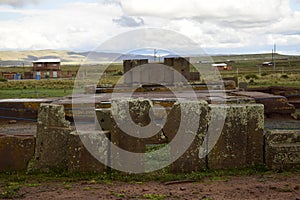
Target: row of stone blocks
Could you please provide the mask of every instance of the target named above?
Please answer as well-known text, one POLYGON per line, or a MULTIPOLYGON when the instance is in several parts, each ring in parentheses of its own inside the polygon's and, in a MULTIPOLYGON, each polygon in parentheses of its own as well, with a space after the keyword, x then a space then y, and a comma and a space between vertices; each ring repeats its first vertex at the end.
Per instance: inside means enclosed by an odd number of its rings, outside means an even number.
MULTIPOLYGON (((263 106, 258 104, 244 105, 209 105, 203 101, 189 101, 177 103, 167 112, 168 116, 165 124, 157 134, 149 138, 139 138, 130 136, 122 130, 112 117, 117 114, 122 119, 124 112, 122 105, 129 104, 129 111, 132 121, 142 127, 146 127, 152 120, 157 121, 164 115, 159 106, 156 111, 151 101, 143 99, 112 101, 112 109, 103 109, 97 110, 97 118, 102 130, 82 133, 74 132, 69 123, 65 118, 63 106, 48 104, 43 104, 39 111, 36 142, 33 137, 20 137, 4 136, 0 137, 0 171, 15 170, 25 170, 29 161, 34 157, 31 167, 39 171, 58 170, 67 170, 71 172, 105 172, 106 168, 105 164, 122 165, 123 162, 127 162, 127 157, 112 148, 104 138, 109 137, 112 144, 130 152, 144 153, 148 143, 165 142, 170 143, 169 153, 171 158, 175 156, 174 161, 170 166, 170 171, 175 173, 182 172, 200 171, 204 169, 224 169, 248 167, 263 163, 264 154, 263 123, 263 106), (209 128, 213 123, 214 119, 224 120, 224 126, 209 128), (186 145, 186 151, 177 159, 178 151, 186 145), (185 139, 190 137, 195 138, 190 145, 184 144, 185 139), (179 128, 182 134, 180 139, 175 140, 179 128), (194 128, 191 124, 192 119, 199 119, 194 128), (202 152, 211 151, 206 155, 199 156, 199 148, 202 152), (98 159, 104 162, 99 162, 90 152, 91 150, 98 159), (183 122, 187 125, 182 128, 178 125, 183 122), (221 131, 219 135, 213 133, 221 131)), ((299 139, 300 131, 284 133, 270 132, 266 135, 265 156, 267 165, 271 168, 279 168, 299 166, 299 145, 299 139)), ((144 162, 145 158, 141 156, 139 160, 132 163, 132 169, 140 162, 144 162)), ((125 124, 130 123, 129 119, 123 118, 125 124)), ((143 134, 141 131, 135 134, 143 134)))

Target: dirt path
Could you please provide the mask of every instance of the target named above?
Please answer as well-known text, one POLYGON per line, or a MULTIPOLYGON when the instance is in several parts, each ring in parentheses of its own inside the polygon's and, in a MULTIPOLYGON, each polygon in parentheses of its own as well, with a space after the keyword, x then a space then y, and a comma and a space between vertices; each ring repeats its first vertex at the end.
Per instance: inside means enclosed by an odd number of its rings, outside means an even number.
MULTIPOLYGON (((167 185, 159 182, 136 182, 128 183, 113 181, 106 181, 102 183, 97 183, 94 181, 68 182, 53 182, 31 183, 22 185, 17 193, 23 197, 18 199, 30 200, 34 199, 38 200, 83 199, 89 200, 100 199, 110 199, 114 200, 131 199, 150 199, 154 200, 173 199, 187 200, 194 199, 238 199, 257 199, 300 200, 300 174, 278 174, 234 177, 221 177, 207 178, 199 182, 181 183, 167 185)), ((3 190, 3 186, 0 191, 3 190)))

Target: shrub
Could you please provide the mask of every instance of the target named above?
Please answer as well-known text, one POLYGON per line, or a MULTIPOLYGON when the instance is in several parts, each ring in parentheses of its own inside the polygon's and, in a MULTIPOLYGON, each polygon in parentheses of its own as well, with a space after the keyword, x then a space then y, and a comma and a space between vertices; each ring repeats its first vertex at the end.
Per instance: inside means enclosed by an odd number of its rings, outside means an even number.
POLYGON ((5 78, 0 78, 0 82, 6 82, 9 81, 5 78))
POLYGON ((282 78, 286 79, 290 77, 286 74, 282 74, 281 77, 282 78))
POLYGON ((120 71, 117 71, 119 72, 112 74, 115 76, 120 76, 124 74, 120 71))
POLYGON ((269 74, 267 72, 263 72, 262 71, 261 76, 267 76, 269 74))
POLYGON ((251 85, 256 85, 255 81, 252 79, 249 81, 250 86, 251 85))
POLYGON ((258 79, 258 76, 255 74, 249 74, 244 77, 248 80, 251 79, 258 79))

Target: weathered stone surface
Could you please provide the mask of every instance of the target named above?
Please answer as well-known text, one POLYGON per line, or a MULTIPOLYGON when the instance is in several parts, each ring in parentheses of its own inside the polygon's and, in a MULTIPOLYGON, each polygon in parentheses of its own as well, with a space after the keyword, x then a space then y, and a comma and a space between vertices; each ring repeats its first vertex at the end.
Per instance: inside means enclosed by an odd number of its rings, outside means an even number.
POLYGON ((177 72, 184 76, 183 77, 175 76, 174 77, 174 83, 177 83, 184 82, 184 77, 186 80, 190 80, 190 71, 189 64, 190 66, 189 59, 190 58, 177 57, 173 58, 164 58, 164 63, 165 65, 173 67, 177 72))
POLYGON ((140 72, 137 70, 129 71, 131 70, 135 67, 141 65, 146 64, 148 63, 148 59, 141 59, 139 60, 125 60, 123 61, 124 75, 124 83, 126 84, 139 83, 141 78, 140 72))
POLYGON ((240 82, 239 84, 239 88, 245 90, 248 88, 248 83, 246 82, 240 82))
POLYGON ((96 90, 96 85, 88 85, 84 87, 85 94, 95 94, 96 90))
POLYGON ((74 132, 69 135, 68 148, 68 172, 105 172, 106 168, 108 148, 107 147, 107 142, 105 139, 105 133, 103 132, 96 131, 94 132, 80 133, 74 132))
POLYGON ((34 163, 33 168, 41 171, 58 170, 67 170, 67 152, 68 136, 72 130, 69 122, 65 120, 64 107, 60 105, 48 104, 42 104, 39 110, 36 140, 35 159, 34 163))
POLYGON ((232 80, 224 80, 223 83, 226 90, 232 90, 236 89, 236 82, 232 80))
POLYGON ((48 99, 0 99, 0 107, 2 108, 0 111, 0 115, 3 116, 8 117, 8 119, 13 119, 18 118, 35 121, 37 118, 38 109, 41 103, 49 103, 54 100, 48 99))
POLYGON ((198 72, 190 72, 190 81, 200 81, 200 73, 198 72))
POLYGON ((267 166, 271 169, 287 169, 300 167, 300 130, 269 130, 265 136, 265 158, 267 166))
POLYGON ((0 170, 1 172, 8 171, 23 171, 27 169, 27 166, 30 160, 33 158, 35 145, 35 140, 33 136, 7 136, 1 135, 0 138, 0 170))
POLYGON ((276 95, 259 92, 243 92, 239 91, 241 92, 234 92, 233 94, 250 97, 255 99, 256 103, 259 103, 264 105, 264 110, 265 114, 269 115, 274 114, 289 114, 289 115, 295 112, 295 107, 291 104, 289 104, 287 98, 283 96, 278 96, 276 95))
POLYGON ((208 105, 206 101, 186 101, 188 102, 175 103, 168 115, 167 121, 164 127, 163 126, 163 131, 170 145, 170 149, 171 159, 172 160, 180 155, 178 159, 170 165, 170 171, 174 173, 190 172, 202 170, 206 168, 205 158, 199 158, 199 151, 200 147, 203 143, 205 136, 207 125, 208 105), (182 153, 182 156, 180 151, 186 147, 186 151, 182 153), (195 124, 190 122, 195 119, 195 124), (188 141, 192 141, 189 145, 188 141))
POLYGON ((222 77, 223 80, 226 81, 230 80, 235 82, 235 84, 234 84, 236 87, 239 86, 238 77, 236 76, 232 76, 234 77, 222 77))
MULTIPOLYGON (((211 111, 212 112, 210 121, 222 117, 217 113, 226 111, 226 116, 224 125, 216 144, 208 155, 208 165, 209 169, 218 169, 239 168, 248 167, 257 164, 263 163, 263 138, 264 120, 263 105, 258 104, 244 105, 210 105, 211 111)), ((216 129, 215 132, 211 131, 207 134, 216 134, 216 132, 221 130, 216 129)), ((212 139, 217 140, 214 137, 209 135, 208 140, 212 139)))
POLYGON ((147 127, 151 121, 149 113, 152 106, 152 102, 147 99, 118 99, 112 101, 111 109, 97 109, 96 111, 97 119, 99 124, 97 128, 105 131, 109 131, 111 134, 106 136, 111 140, 112 144, 110 154, 110 162, 115 166, 121 168, 124 163, 127 163, 127 169, 135 169, 136 166, 140 168, 136 170, 141 170, 144 165, 144 155, 139 153, 145 153, 145 144, 157 136, 148 137, 144 135, 152 131, 151 127, 147 127), (137 154, 133 161, 130 165, 130 159, 133 158, 127 155, 132 154, 137 154))

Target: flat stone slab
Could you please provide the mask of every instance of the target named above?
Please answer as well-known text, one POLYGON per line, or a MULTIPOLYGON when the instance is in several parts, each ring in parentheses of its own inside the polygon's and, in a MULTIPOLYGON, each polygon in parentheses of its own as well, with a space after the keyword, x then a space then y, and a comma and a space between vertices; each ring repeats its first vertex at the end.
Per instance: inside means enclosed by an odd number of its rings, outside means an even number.
POLYGON ((232 92, 232 94, 234 94, 238 96, 243 96, 250 97, 254 99, 255 99, 256 103, 260 103, 264 105, 265 108, 264 109, 265 114, 291 114, 295 112, 295 107, 291 104, 289 104, 288 100, 286 97, 282 96, 265 93, 259 92, 239 91, 237 92, 232 92))
POLYGON ((53 99, 4 99, 0 100, 0 114, 1 118, 7 119, 11 119, 27 121, 36 121, 38 112, 38 109, 41 103, 49 103, 53 101, 53 99))

